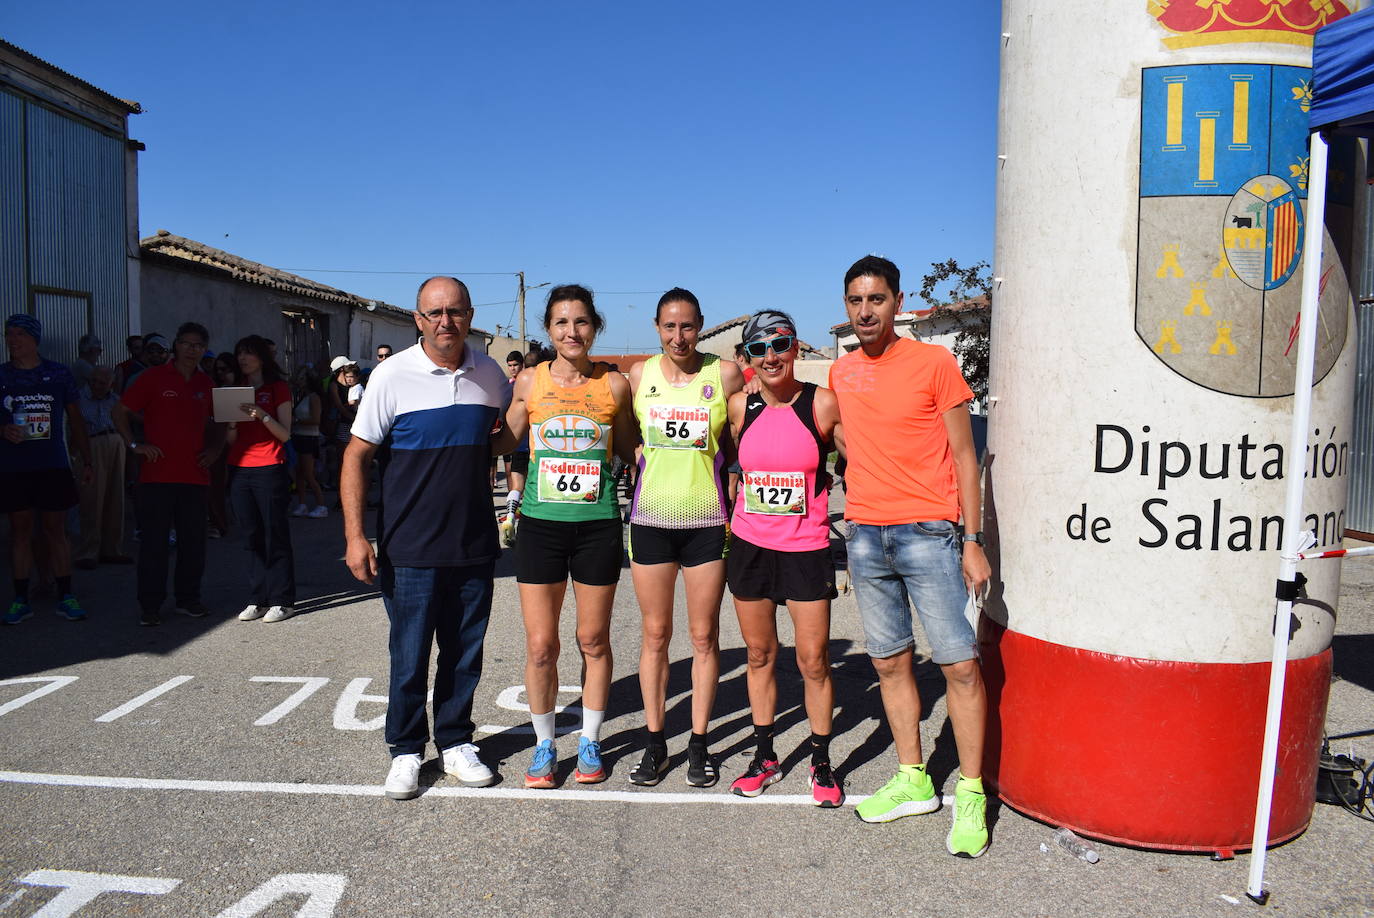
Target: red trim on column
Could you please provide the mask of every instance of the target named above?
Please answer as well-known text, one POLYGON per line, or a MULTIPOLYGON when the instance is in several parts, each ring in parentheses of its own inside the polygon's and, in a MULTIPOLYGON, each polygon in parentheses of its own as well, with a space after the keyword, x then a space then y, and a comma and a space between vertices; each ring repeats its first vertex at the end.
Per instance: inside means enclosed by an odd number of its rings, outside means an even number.
MULTIPOLYGON (((1003 801, 1028 815, 1093 837, 1143 847, 1230 853, 1251 847, 1270 669, 1268 662, 1248 664, 1168 662, 1100 653, 1055 644, 995 627, 984 638, 984 672, 990 692, 987 771, 1003 801)), ((1314 805, 1317 764, 1331 673, 1331 650, 1288 663, 1270 833, 1271 844, 1286 840, 1305 830, 1314 805)))

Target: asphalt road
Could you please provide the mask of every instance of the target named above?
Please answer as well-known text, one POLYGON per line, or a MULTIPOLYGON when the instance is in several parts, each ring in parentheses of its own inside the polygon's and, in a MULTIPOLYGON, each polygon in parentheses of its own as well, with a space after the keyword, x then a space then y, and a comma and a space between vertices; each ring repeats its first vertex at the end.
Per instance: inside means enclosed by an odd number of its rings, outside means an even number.
MULTIPOLYGON (((1244 899, 1249 857, 1227 862, 1097 844, 1101 862, 1088 865, 1052 846, 1052 829, 1004 807, 992 808, 992 848, 979 860, 952 859, 943 849, 951 809, 875 827, 856 820, 851 805, 831 812, 809 806, 800 680, 790 653, 780 660, 779 743, 787 778, 753 801, 728 794, 727 782, 747 765, 750 722, 744 685, 744 654, 728 596, 722 617, 722 679, 710 741, 725 780, 714 790, 684 784, 689 648, 675 637, 668 727, 674 767, 657 788, 634 788, 626 777, 638 755, 637 609, 628 571, 617 596, 613 639, 617 675, 603 738, 611 779, 598 786, 526 792, 520 780, 532 743, 522 702, 523 638, 509 559, 502 561, 476 712, 483 755, 503 776, 494 789, 462 789, 428 756, 419 799, 397 804, 380 792, 388 761, 380 729, 387 672, 385 616, 380 599, 344 570, 338 520, 293 520, 303 614, 280 624, 240 623, 242 552, 232 540, 211 542, 205 597, 217 614, 201 621, 170 615, 159 629, 137 627, 131 569, 107 567, 77 577, 90 620, 69 624, 39 601, 35 617, 0 634, 0 918, 123 915, 167 916, 678 915, 1202 916, 1251 914, 1349 916, 1374 914, 1374 826, 1320 804, 1305 835, 1269 853, 1267 884, 1274 896, 1263 910, 1244 899)), ((877 789, 895 766, 851 595, 835 602, 832 647, 837 693, 834 759, 852 797, 877 789)), ((1374 727, 1374 561, 1347 561, 1327 732, 1374 727)), ((925 662, 918 671, 928 710, 922 733, 935 782, 952 792, 954 761, 938 671, 925 662)), ((562 684, 579 678, 569 614, 565 616, 562 684)), ((577 726, 575 690, 560 695, 560 728, 577 726)), ((568 735, 559 745, 563 774, 571 770, 576 738, 568 735)), ((1180 808, 1207 788, 1178 788, 1180 808)), ((1354 749, 1374 757, 1373 740, 1354 749)))

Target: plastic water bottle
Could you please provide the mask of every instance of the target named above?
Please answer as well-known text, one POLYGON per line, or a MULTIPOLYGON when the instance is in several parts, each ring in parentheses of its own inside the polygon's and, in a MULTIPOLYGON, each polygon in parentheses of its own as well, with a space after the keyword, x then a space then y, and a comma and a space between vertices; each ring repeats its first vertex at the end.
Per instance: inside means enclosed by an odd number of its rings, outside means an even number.
POLYGON ((1066 851, 1083 861, 1089 863, 1096 863, 1100 860, 1097 852, 1072 831, 1066 828, 1059 828, 1054 835, 1056 843, 1066 851))

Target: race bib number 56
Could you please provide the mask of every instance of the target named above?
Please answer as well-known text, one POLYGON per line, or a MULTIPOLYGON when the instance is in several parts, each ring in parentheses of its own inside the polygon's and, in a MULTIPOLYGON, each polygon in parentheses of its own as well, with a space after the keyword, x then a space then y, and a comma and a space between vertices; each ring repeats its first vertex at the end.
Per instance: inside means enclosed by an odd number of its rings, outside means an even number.
POLYGON ((601 462, 542 457, 538 465, 539 501, 546 502, 592 503, 598 499, 601 473, 601 462))
POLYGON ((777 515, 804 515, 806 511, 806 485, 804 472, 751 472, 745 471, 742 476, 745 493, 745 512, 754 514, 777 515))
POLYGON ((710 410, 705 406, 688 407, 655 405, 649 408, 647 428, 645 432, 645 446, 653 448, 699 450, 703 451, 708 448, 710 420, 710 410))

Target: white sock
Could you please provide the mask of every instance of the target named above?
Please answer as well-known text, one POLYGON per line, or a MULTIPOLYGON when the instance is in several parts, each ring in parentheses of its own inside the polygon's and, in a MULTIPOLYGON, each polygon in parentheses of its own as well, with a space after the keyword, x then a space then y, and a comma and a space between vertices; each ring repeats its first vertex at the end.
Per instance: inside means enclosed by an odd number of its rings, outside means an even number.
POLYGON ((551 711, 544 714, 531 713, 537 743, 546 740, 552 741, 555 737, 555 713, 551 711))
POLYGON ((594 710, 585 707, 583 711, 582 735, 593 742, 599 742, 599 735, 605 712, 601 710, 594 710))
POLYGON ((517 489, 509 492, 507 502, 507 507, 516 507, 520 505, 522 498, 522 494, 521 490, 517 489))

